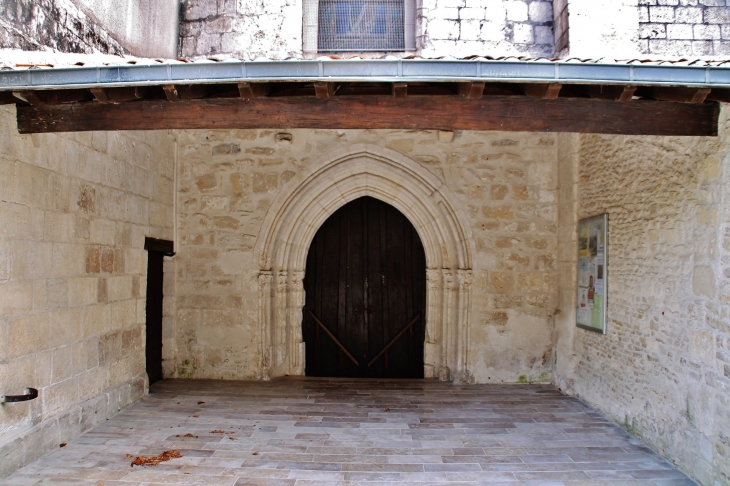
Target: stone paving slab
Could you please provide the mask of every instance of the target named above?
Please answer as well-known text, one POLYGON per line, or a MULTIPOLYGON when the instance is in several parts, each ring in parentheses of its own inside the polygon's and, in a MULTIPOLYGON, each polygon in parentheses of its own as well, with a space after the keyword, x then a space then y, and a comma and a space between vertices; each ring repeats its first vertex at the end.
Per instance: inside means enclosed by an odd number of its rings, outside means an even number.
POLYGON ((288 379, 265 382, 244 382, 197 380, 168 380, 152 385, 149 396, 57 451, 0 480, 0 484, 9 486, 54 485, 155 486, 160 485, 283 486, 374 484, 378 485, 601 486, 680 486, 697 484, 628 433, 585 404, 544 385, 459 385, 423 380, 288 379), (156 455, 175 448, 183 457, 155 466, 131 467, 131 456, 156 455))

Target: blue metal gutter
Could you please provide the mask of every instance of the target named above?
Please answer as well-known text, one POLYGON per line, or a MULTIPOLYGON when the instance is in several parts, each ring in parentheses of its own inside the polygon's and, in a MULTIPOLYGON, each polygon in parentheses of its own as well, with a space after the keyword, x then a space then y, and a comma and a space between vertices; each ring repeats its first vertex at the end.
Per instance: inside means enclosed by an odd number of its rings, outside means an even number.
POLYGON ((449 60, 295 60, 291 61, 255 61, 136 64, 132 65, 29 69, 0 71, 0 91, 138 86, 172 84, 220 84, 224 83, 293 81, 298 82, 330 81, 335 82, 460 82, 473 81, 519 83, 546 83, 657 86, 678 86, 716 88, 730 88, 730 67, 671 65, 610 64, 571 62, 531 61, 449 60))

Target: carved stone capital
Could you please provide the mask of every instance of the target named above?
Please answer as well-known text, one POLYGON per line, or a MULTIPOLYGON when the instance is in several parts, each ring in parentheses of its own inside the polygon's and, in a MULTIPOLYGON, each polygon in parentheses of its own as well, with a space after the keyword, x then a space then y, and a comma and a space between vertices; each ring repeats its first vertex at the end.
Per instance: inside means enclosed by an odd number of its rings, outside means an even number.
POLYGON ((473 280, 473 272, 470 270, 458 270, 457 274, 458 278, 459 286, 461 290, 469 290, 472 284, 473 280))
POLYGON ((426 271, 427 287, 433 289, 437 289, 441 286, 442 280, 441 271, 438 269, 427 269, 426 271))
POLYGON ((261 271, 257 278, 258 284, 261 289, 263 289, 271 285, 273 281, 273 275, 271 271, 261 271))
POLYGON ((288 277, 287 272, 280 272, 277 276, 277 287, 279 291, 284 292, 286 291, 286 289, 288 281, 288 277))

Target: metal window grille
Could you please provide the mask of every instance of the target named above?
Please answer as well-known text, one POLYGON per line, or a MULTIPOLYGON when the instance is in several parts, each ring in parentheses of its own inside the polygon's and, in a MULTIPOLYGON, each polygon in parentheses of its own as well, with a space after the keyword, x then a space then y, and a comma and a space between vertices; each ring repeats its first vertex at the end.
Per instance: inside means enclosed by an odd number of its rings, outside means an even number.
MULTIPOLYGON (((317 52, 367 51, 406 51, 405 0, 319 0, 317 12, 317 52)), ((305 25, 309 22, 305 18, 305 25)), ((312 10, 310 15, 315 14, 312 10)))

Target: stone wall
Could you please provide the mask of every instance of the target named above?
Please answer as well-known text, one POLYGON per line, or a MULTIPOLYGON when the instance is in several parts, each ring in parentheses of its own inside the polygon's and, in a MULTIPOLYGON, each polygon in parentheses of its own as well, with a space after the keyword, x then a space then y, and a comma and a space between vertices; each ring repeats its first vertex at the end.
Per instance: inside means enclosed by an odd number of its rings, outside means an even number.
POLYGON ((176 340, 175 371, 167 376, 232 379, 266 377, 262 343, 258 275, 262 268, 254 252, 274 202, 285 200, 302 184, 302 179, 331 159, 332 154, 357 144, 373 146, 375 152, 391 150, 409 157, 444 184, 453 196, 458 215, 472 235, 473 270, 469 370, 477 382, 546 381, 549 377, 553 310, 556 304, 557 199, 556 148, 554 135, 515 133, 404 131, 241 130, 180 132, 178 215, 179 244, 176 257, 176 318, 174 334, 176 340))
POLYGON ((179 26, 179 0, 71 0, 123 45, 130 53, 136 56, 173 59, 177 57, 179 26))
POLYGON ((34 401, 0 406, 0 472, 2 476, 70 440, 142 396, 146 390, 144 343, 146 272, 147 255, 143 248, 145 236, 172 239, 173 213, 174 139, 166 132, 121 132, 18 136, 13 105, 0 106, 0 381, 2 394, 22 394, 24 387, 39 388, 39 397, 34 401))
MULTIPOLYGON (((554 46, 552 2, 544 0, 503 0, 499 1, 479 0, 424 0, 418 2, 416 35, 419 53, 428 56, 446 56, 463 57, 472 55, 493 56, 516 55, 553 56, 554 46)), ((302 1, 255 2, 250 0, 226 1, 186 0, 183 4, 181 27, 180 54, 186 57, 221 55, 230 55, 242 59, 303 57, 302 36, 302 1)))
POLYGON ((677 56, 727 56, 730 52, 730 4, 723 0, 700 0, 673 2, 658 0, 639 0, 640 10, 639 36, 641 52, 647 54, 677 56))
POLYGON ((0 48, 11 48, 31 51, 47 49, 55 49, 62 52, 83 53, 100 53, 120 55, 125 53, 124 47, 96 22, 91 19, 69 0, 0 0, 0 48))
POLYGON ((730 319, 730 218, 730 161, 728 157, 728 110, 722 110, 720 138, 686 138, 583 136, 564 139, 566 158, 560 162, 572 167, 561 168, 561 219, 561 240, 569 241, 575 233, 575 220, 609 212, 608 321, 606 336, 575 328, 570 317, 575 305, 574 283, 575 245, 571 242, 571 255, 561 256, 561 282, 565 281, 565 298, 561 300, 561 312, 566 316, 558 330, 565 344, 561 346, 556 383, 603 411, 705 485, 730 484, 730 319), (571 217, 570 206, 577 208, 571 217))
POLYGON ((525 55, 540 57, 553 57, 555 42, 553 31, 553 18, 552 1, 530 0, 507 0, 503 1, 467 0, 452 1, 436 0, 423 0, 418 17, 420 28, 419 45, 424 56, 447 56, 462 57, 472 55, 490 56, 525 55))

